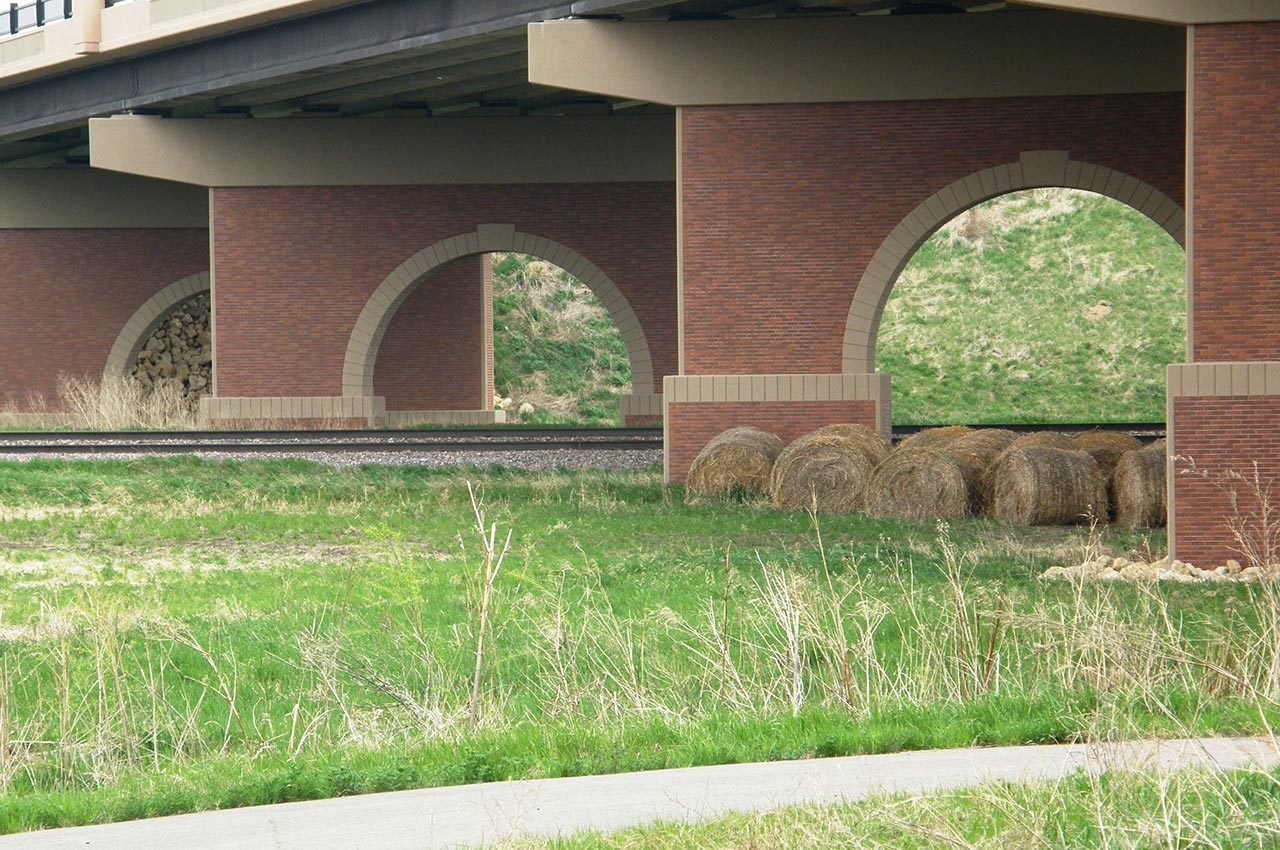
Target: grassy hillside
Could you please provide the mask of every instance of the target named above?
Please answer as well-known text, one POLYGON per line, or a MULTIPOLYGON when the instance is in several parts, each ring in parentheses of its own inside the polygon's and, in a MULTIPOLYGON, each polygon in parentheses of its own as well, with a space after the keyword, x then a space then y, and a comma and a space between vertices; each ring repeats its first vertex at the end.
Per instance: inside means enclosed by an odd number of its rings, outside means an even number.
MULTIPOLYGON (((954 220, 920 249, 895 288, 882 321, 877 367, 894 377, 894 421, 899 424, 962 422, 1163 421, 1165 365, 1182 361, 1185 344, 1184 253, 1157 225, 1121 203, 1079 191, 1049 189, 1018 193, 986 203, 954 220)), ((557 267, 520 255, 495 257, 495 321, 496 387, 516 408, 526 400, 538 409, 524 421, 616 422, 616 394, 627 391, 630 380, 625 348, 606 311, 586 288, 557 267)))
POLYGON ((559 267, 522 254, 495 254, 494 259, 494 322, 495 392, 513 401, 509 412, 517 414, 522 402, 532 404, 536 411, 518 418, 524 422, 617 424, 619 394, 630 389, 630 372, 625 346, 607 310, 587 287, 559 267))
POLYGON ((1163 421, 1165 364, 1183 361, 1185 343, 1184 252, 1155 224, 1127 206, 1103 197, 1070 190, 1034 190, 997 199, 957 218, 923 247, 906 269, 890 300, 881 325, 878 368, 894 377, 894 422, 905 424, 950 422, 1163 421))

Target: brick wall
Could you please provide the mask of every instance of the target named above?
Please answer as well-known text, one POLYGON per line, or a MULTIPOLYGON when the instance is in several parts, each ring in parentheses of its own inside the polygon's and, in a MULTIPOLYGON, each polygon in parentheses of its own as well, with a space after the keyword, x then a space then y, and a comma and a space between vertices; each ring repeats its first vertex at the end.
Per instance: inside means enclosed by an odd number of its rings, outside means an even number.
POLYGON ((671 481, 683 481, 693 460, 709 440, 728 427, 751 425, 770 432, 787 442, 826 424, 841 423, 858 423, 874 429, 876 425, 875 403, 871 401, 791 401, 787 402, 723 402, 667 403, 667 478, 671 481))
POLYGON ((1202 25, 1193 28, 1192 223, 1194 250, 1192 262, 1193 352, 1196 360, 1280 360, 1280 323, 1276 322, 1280 291, 1280 102, 1280 23, 1202 25))
POLYGON ((1175 457, 1175 547, 1178 558, 1203 567, 1215 567, 1232 557, 1244 562, 1231 533, 1232 518, 1250 518, 1260 506, 1253 480, 1255 462, 1265 491, 1273 501, 1280 497, 1280 480, 1280 397, 1270 396, 1175 397, 1173 404, 1175 425, 1171 452, 1175 457))
POLYGON ((872 256, 890 232, 914 207, 948 184, 983 169, 1012 162, 1027 150, 1068 150, 1074 159, 1124 171, 1182 202, 1184 177, 1184 96, 1162 95, 701 107, 681 109, 685 368, 687 374, 799 373, 820 374, 840 371, 844 330, 855 285, 872 256))
POLYGON ((386 330, 375 366, 374 394, 385 397, 388 410, 486 410, 492 403, 492 391, 485 386, 484 365, 490 355, 483 324, 485 320, 484 267, 481 256, 463 257, 436 270, 403 304, 386 330))
POLYGON ((5 327, 0 349, 0 404, 10 402, 19 410, 27 410, 33 393, 55 403, 59 373, 100 378, 112 345, 128 319, 152 295, 177 280, 208 269, 208 235, 204 229, 120 229, 0 230, 0 313, 5 327))
MULTIPOLYGON (((588 259, 609 276, 628 299, 645 332, 657 377, 676 371, 676 342, 674 186, 639 183, 519 186, 230 188, 211 191, 216 278, 218 394, 225 396, 340 395, 342 367, 349 334, 370 293, 404 260, 439 240, 474 231, 479 224, 500 223, 562 243, 588 259)), ((398 335, 398 352, 384 347, 378 358, 379 371, 394 357, 422 360, 412 347, 422 342, 406 332, 398 335)), ((382 391, 391 391, 384 377, 382 391)))
MULTIPOLYGON (((1202 25, 1191 29, 1191 272, 1191 347, 1195 361, 1239 362, 1280 360, 1280 242, 1280 83, 1280 23, 1202 25)), ((1210 567, 1230 557, 1242 560, 1231 530, 1232 518, 1248 517, 1259 505, 1253 485, 1232 475, 1253 478, 1255 467, 1265 489, 1273 490, 1280 473, 1280 399, 1273 396, 1209 396, 1173 398, 1174 446, 1179 473, 1174 478, 1174 547, 1179 558, 1210 567)))

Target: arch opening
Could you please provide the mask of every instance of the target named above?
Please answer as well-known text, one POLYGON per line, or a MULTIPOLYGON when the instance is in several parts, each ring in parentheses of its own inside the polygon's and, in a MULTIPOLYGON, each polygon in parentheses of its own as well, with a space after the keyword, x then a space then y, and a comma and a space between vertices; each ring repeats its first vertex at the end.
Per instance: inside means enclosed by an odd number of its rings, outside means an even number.
POLYGON ((898 424, 1162 421, 1165 401, 1165 366, 1180 359, 1186 343, 1185 253, 1169 232, 1131 206, 1104 195, 1077 189, 1037 188, 1003 194, 953 216, 909 257, 877 323, 876 367, 893 377, 893 417, 898 424))
POLYGON ((104 378, 126 376, 131 372, 144 346, 160 325, 185 303, 199 296, 208 294, 211 289, 209 272, 205 271, 178 280, 158 292, 149 299, 134 313, 121 330, 111 348, 104 367, 104 378))
POLYGON ((387 277, 367 301, 356 322, 349 339, 343 370, 343 396, 374 396, 374 376, 379 350, 393 318, 413 293, 456 260, 481 255, 524 255, 561 269, 593 294, 610 317, 624 344, 633 393, 653 393, 653 372, 648 346, 636 315, 613 281, 595 265, 568 247, 547 239, 519 232, 511 225, 482 225, 476 231, 440 241, 409 258, 387 277))
POLYGON ((489 255, 493 285, 493 389, 495 406, 507 412, 508 421, 604 425, 617 422, 620 396, 631 392, 630 366, 626 346, 612 316, 589 288, 563 268, 526 254, 502 252, 489 255))
POLYGON ((1132 207, 1158 225, 1180 246, 1185 246, 1186 213, 1180 204, 1154 187, 1131 176, 1109 168, 1071 159, 1067 151, 1035 151, 1022 154, 1017 162, 986 169, 950 184, 921 203, 894 228, 874 255, 857 284, 847 320, 843 344, 842 364, 844 374, 876 372, 876 345, 881 317, 893 288, 906 265, 930 237, 958 215, 982 203, 1020 190, 1040 188, 1078 189, 1102 195, 1132 207))

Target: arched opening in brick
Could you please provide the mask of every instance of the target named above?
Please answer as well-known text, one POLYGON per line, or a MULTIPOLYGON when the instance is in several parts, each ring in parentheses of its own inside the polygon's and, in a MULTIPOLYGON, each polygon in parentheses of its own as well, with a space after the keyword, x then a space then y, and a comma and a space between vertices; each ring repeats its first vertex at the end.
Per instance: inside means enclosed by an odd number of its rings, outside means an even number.
MULTIPOLYGON (((1147 183, 1110 168, 1075 160, 1065 151, 1033 151, 1022 154, 1016 162, 989 168, 952 183, 920 203, 888 235, 858 279, 848 316, 843 344, 843 371, 847 374, 869 374, 879 370, 892 375, 877 359, 877 343, 888 300, 908 263, 950 222, 978 207, 977 217, 991 211, 979 205, 1030 189, 1072 189, 1118 202, 1152 223, 1179 247, 1185 243, 1186 213, 1178 202, 1147 183)), ((967 369, 942 378, 965 385, 967 369)), ((1026 358, 1016 351, 1005 354, 1002 359, 1016 361, 1026 358)), ((965 334, 950 321, 942 333, 965 334)), ((1011 320, 1021 329, 1031 320, 1029 316, 1011 320)), ((894 421, 904 423, 897 405, 893 406, 894 421)), ((1076 408, 1070 418, 1081 419, 1085 411, 1076 408)), ((1082 311, 1094 306, 1104 308, 1113 305, 1081 304, 1082 311)), ((1017 316, 1016 312, 1003 308, 1004 316, 1017 316)), ((1017 280, 1009 280, 1007 287, 1017 286, 1017 280)), ((1180 296, 1174 301, 1180 305, 1185 299, 1180 296)), ((1067 333, 1066 326, 1059 326, 1060 333, 1067 333)), ((900 391, 895 380, 894 395, 900 391)), ((1112 419, 1125 418, 1118 413, 1112 419)))
POLYGON ((895 424, 1087 422, 1159 422, 1164 417, 1166 364, 1181 360, 1186 344, 1185 251, 1163 228, 1130 206, 1103 195, 1076 189, 1044 188, 1014 192, 979 204, 949 220, 916 251, 900 274, 880 320, 876 352, 877 369, 892 376, 892 413, 895 424))
POLYGON ((508 421, 552 423, 616 424, 621 396, 631 391, 631 373, 624 339, 612 316, 595 293, 574 275, 557 265, 526 254, 508 252, 489 254, 493 297, 493 382, 495 405, 507 412, 508 421))
POLYGON ((480 357, 493 337, 493 305, 483 303, 481 277, 492 272, 491 256, 522 255, 542 264, 537 268, 562 289, 549 297, 570 300, 589 293, 604 313, 587 316, 589 322, 607 314, 622 345, 634 393, 653 393, 653 372, 648 346, 634 311, 606 273, 565 245, 519 232, 511 225, 482 225, 477 231, 442 240, 405 261, 385 279, 366 303, 351 333, 344 363, 343 396, 386 398, 387 411, 485 410, 494 406, 493 363, 480 357), (396 350, 416 350, 425 354, 415 363, 393 356, 396 350), (574 284, 570 288, 553 269, 561 270, 574 284))
POLYGON ((103 383, 122 380, 136 384, 143 397, 161 390, 173 396, 174 403, 189 411, 194 411, 201 398, 213 394, 212 314, 209 274, 202 272, 176 281, 155 294, 142 305, 124 325, 110 351, 103 372, 103 383))

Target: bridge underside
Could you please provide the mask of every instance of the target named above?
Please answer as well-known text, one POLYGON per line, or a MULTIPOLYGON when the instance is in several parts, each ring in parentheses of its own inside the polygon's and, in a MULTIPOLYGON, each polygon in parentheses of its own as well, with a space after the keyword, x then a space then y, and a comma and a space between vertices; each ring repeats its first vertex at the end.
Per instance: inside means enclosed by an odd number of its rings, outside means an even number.
POLYGON ((54 392, 58 374, 95 375, 120 369, 165 308, 205 287, 212 297, 214 393, 203 405, 208 423, 365 424, 419 421, 492 421, 491 294, 485 255, 500 250, 533 254, 570 270, 598 294, 624 336, 635 382, 622 418, 665 421, 667 478, 682 481, 694 454, 720 429, 752 423, 788 439, 827 423, 852 421, 889 429, 892 379, 875 369, 880 314, 901 269, 931 232, 971 205, 1018 189, 1061 185, 1106 194, 1146 214, 1188 249, 1189 362, 1169 365, 1171 542, 1179 558, 1212 565, 1240 549, 1242 488, 1264 488, 1280 470, 1280 243, 1280 7, 1224 3, 1221 21, 1202 20, 1203 6, 1170 0, 1056 3, 1077 13, 1035 11, 1004 3, 952 3, 954 14, 854 14, 904 10, 904 3, 855 3, 841 15, 794 12, 807 4, 584 2, 559 11, 532 2, 503 23, 481 2, 451 21, 430 20, 426 4, 385 0, 136 58, 127 97, 120 97, 122 64, 102 64, 0 93, 1 235, 9 259, 0 286, 7 343, 0 352, 0 388, 15 406, 54 392), (535 22, 569 14, 617 19, 535 22), (151 114, 86 121, 126 109, 151 114))

